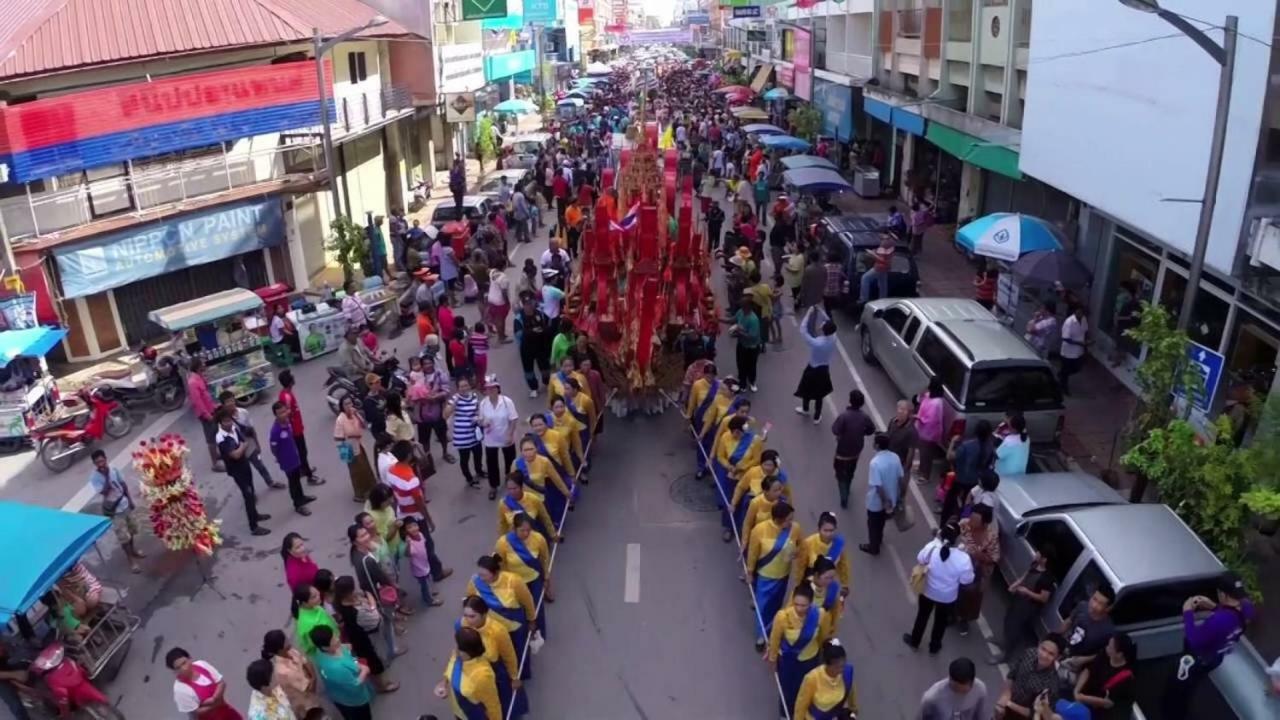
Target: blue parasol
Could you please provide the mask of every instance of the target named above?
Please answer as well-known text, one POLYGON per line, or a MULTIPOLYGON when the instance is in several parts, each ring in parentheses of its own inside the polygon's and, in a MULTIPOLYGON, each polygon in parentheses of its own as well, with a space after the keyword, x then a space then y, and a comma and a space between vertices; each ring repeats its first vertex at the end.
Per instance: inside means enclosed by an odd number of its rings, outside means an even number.
POLYGON ((1024 254, 1040 250, 1062 250, 1064 236, 1060 230, 1048 221, 1033 216, 1011 213, 995 213, 970 222, 956 232, 956 245, 973 254, 1010 262, 1014 262, 1024 254))
POLYGON ((762 97, 766 100, 771 101, 787 99, 791 95, 784 88, 774 88, 765 92, 762 97))
POLYGON ((760 142, 770 149, 778 149, 806 151, 810 148, 810 143, 803 139, 788 135, 768 135, 760 138, 760 142))
POLYGON ((531 114, 537 112, 537 108, 532 102, 522 99, 510 99, 501 102, 494 106, 494 111, 499 113, 522 114, 531 114))

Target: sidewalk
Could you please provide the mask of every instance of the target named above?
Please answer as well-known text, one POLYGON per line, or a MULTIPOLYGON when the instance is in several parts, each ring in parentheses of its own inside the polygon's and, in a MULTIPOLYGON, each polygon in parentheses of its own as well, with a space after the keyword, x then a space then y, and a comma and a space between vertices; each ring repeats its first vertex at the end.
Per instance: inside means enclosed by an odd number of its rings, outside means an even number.
MULTIPOLYGON (((1113 472, 1124 449, 1118 445, 1122 429, 1136 402, 1136 397, 1100 363, 1090 358, 1072 383, 1075 394, 1066 399, 1066 419, 1060 450, 1062 465, 1068 469, 1077 469, 1103 478, 1114 486, 1124 480, 1124 473, 1113 472)), ((975 268, 951 248, 955 225, 936 225, 926 234, 923 252, 918 256, 922 296, 972 297, 975 268)), ((889 199, 868 199, 847 193, 836 198, 835 205, 845 212, 884 216, 891 205, 903 209, 904 203, 889 199)))

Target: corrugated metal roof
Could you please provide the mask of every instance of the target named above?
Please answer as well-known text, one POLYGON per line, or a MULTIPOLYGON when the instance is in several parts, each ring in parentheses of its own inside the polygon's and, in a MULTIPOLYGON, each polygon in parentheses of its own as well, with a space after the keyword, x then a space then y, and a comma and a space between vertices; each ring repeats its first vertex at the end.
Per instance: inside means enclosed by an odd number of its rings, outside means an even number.
MULTIPOLYGON (((55 73, 85 67, 168 55, 310 40, 315 26, 325 33, 336 34, 367 23, 378 11, 356 0, 2 0, 0 8, 0 80, 55 73)), ((411 33, 392 21, 362 33, 371 37, 405 36, 411 33)))

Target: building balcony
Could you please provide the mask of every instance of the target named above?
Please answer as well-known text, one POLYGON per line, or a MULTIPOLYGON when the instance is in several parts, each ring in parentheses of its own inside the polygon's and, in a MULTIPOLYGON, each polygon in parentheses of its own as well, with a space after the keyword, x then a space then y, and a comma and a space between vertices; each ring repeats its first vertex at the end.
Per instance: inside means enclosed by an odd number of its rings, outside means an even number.
POLYGON ((833 72, 859 78, 870 78, 872 74, 872 58, 868 55, 834 52, 828 51, 825 58, 826 62, 823 69, 833 72))

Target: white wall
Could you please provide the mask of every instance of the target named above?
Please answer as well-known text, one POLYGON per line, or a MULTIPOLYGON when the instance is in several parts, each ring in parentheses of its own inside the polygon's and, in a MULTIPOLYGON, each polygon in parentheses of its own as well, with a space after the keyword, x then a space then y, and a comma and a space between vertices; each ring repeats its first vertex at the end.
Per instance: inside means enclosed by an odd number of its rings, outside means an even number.
MULTIPOLYGON (((1171 198, 1198 198, 1202 196, 1220 67, 1201 49, 1183 36, 1152 40, 1178 32, 1155 16, 1130 9, 1113 0, 1036 0, 1033 17, 1020 164, 1021 169, 1189 255, 1194 244, 1199 204, 1167 202, 1171 198), (1141 43, 1121 48, 1100 49, 1126 43, 1141 43)), ((1240 37, 1222 177, 1206 260, 1209 267, 1230 275, 1248 195, 1268 79, 1269 50, 1258 42, 1240 37)), ((1219 19, 1232 12, 1240 17, 1239 32, 1269 39, 1274 27, 1276 0, 1161 0, 1162 7, 1194 17, 1219 19)), ((1221 40, 1222 31, 1209 31, 1210 37, 1221 40)))

